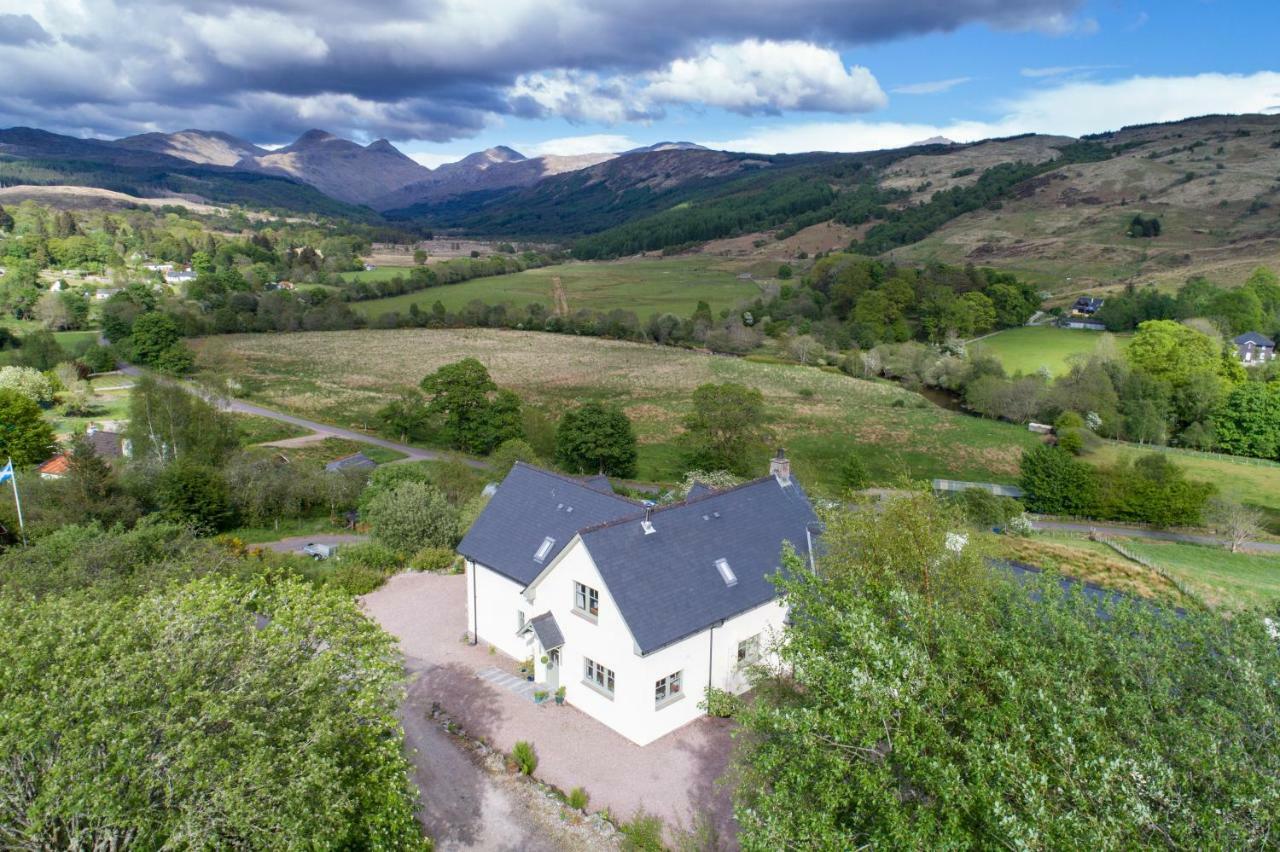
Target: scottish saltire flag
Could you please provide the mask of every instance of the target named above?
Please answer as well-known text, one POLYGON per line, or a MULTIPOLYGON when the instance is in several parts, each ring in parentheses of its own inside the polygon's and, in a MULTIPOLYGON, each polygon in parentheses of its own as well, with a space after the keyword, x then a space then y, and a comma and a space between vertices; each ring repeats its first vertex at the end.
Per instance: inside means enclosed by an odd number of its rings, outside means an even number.
POLYGON ((12 462, 10 459, 7 464, 0 470, 0 484, 10 481, 14 475, 12 462))

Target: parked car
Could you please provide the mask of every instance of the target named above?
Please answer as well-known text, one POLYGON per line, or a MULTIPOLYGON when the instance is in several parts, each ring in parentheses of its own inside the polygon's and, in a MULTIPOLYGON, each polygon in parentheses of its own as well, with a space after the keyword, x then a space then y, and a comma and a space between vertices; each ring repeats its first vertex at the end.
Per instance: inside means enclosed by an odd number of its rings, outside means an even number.
POLYGON ((307 543, 302 549, 302 552, 316 560, 323 560, 333 557, 338 552, 338 545, 334 544, 316 543, 307 543))

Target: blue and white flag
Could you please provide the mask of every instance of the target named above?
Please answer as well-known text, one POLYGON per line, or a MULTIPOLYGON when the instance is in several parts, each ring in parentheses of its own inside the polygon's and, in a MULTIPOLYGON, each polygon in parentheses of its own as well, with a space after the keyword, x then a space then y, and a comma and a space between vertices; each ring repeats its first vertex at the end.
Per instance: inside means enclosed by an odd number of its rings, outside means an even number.
POLYGON ((0 485, 13 479, 14 474, 12 462, 10 459, 7 464, 0 470, 0 485))

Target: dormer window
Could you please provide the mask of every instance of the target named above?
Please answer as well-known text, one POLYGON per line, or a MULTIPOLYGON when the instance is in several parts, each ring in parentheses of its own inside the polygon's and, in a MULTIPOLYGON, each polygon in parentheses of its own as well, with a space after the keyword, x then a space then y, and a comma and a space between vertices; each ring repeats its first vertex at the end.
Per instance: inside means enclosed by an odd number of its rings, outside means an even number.
POLYGON ((535 561, 540 563, 544 561, 550 553, 555 543, 555 539, 551 537, 546 537, 538 548, 534 555, 535 561))
POLYGON ((726 559, 720 558, 715 561, 715 566, 722 579, 727 587, 732 587, 738 582, 737 578, 726 559))

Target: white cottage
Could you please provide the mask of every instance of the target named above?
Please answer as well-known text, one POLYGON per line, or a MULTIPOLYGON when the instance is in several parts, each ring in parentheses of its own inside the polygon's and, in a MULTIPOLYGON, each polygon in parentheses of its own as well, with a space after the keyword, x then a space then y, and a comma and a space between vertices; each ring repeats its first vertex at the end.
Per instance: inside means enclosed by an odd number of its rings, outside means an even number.
POLYGON ((709 686, 740 693, 747 687, 742 667, 757 660, 772 634, 782 630, 787 611, 769 578, 780 569, 783 547, 789 542, 801 555, 809 553, 819 525, 806 495, 790 474, 789 463, 780 452, 768 476, 722 492, 699 487, 682 503, 652 508, 613 494, 604 476, 580 481, 521 464, 512 469, 458 548, 466 561, 468 626, 472 637, 516 659, 534 658, 536 679, 548 692, 564 686, 568 702, 642 746, 703 715, 698 705, 709 686))

